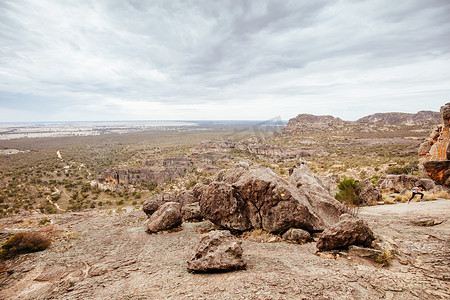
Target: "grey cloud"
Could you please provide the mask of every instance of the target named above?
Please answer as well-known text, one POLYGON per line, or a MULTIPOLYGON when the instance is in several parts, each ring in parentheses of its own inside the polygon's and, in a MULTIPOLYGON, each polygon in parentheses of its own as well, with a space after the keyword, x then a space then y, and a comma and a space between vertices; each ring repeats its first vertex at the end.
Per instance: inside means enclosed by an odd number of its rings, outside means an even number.
MULTIPOLYGON (((450 5, 449 1, 406 1, 399 3, 388 1, 171 1, 108 0, 89 2, 71 2, 48 0, 34 1, 0 1, 0 92, 25 92, 42 97, 58 96, 82 102, 91 99, 117 98, 164 102, 170 105, 189 102, 195 104, 219 103, 263 97, 280 97, 287 102, 296 97, 316 96, 325 97, 336 91, 349 91, 352 87, 372 92, 370 85, 356 84, 359 77, 363 83, 367 73, 378 74, 380 69, 401 68, 421 62, 427 68, 426 60, 449 63, 450 5), (328 82, 320 81, 323 76, 328 82)), ((430 93, 439 87, 424 84, 433 81, 441 87, 448 76, 440 74, 419 77, 424 90, 430 89, 430 93)), ((391 80, 391 84, 398 84, 397 90, 403 89, 412 80, 408 73, 391 80)), ((387 84, 384 78, 371 75, 377 86, 387 84)))

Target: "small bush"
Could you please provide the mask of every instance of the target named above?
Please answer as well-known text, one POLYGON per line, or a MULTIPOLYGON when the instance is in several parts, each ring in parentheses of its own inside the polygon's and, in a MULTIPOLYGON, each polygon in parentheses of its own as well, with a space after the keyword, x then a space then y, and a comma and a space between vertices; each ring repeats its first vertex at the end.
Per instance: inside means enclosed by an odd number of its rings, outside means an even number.
POLYGON ((342 203, 343 203, 351 207, 359 206, 363 203, 358 195, 358 191, 360 188, 360 183, 356 181, 355 180, 354 178, 350 177, 351 178, 344 177, 344 179, 343 180, 339 182, 338 187, 339 191, 340 192, 336 193, 335 198, 342 203))
POLYGON ((375 261, 383 266, 389 266, 391 263, 394 257, 391 251, 387 249, 383 249, 381 253, 375 256, 375 261))
POLYGON ((51 223, 51 220, 47 218, 44 218, 39 221, 39 225, 46 225, 47 223, 51 223))
POLYGON ((12 236, 1 246, 2 250, 0 252, 0 259, 6 259, 11 258, 19 254, 23 254, 28 253, 40 251, 47 249, 51 243, 51 239, 47 237, 40 233, 30 232, 25 233, 19 233, 12 236))
POLYGON ((389 174, 399 175, 404 174, 411 174, 419 169, 418 167, 418 163, 417 162, 413 162, 403 166, 391 166, 387 168, 386 173, 389 174))

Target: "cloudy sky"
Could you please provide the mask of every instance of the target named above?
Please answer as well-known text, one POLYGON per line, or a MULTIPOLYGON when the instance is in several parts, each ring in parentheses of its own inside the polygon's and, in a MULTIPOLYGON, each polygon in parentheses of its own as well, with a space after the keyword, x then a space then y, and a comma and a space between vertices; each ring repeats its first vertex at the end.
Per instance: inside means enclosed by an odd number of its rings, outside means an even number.
POLYGON ((349 121, 377 112, 435 110, 450 100, 450 0, 370 0, 366 1, 296 0, 227 0, 170 1, 164 0, 0 0, 0 122, 23 121, 148 120, 190 120, 235 119, 261 120, 279 117, 286 120, 300 113, 330 114, 349 121))

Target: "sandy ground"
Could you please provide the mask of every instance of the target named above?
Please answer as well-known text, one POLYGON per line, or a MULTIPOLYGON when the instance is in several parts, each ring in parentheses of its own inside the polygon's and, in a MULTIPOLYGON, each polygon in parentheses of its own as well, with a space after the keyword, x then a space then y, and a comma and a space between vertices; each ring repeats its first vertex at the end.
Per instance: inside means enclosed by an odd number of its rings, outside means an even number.
POLYGON ((393 244, 399 254, 389 267, 383 267, 369 260, 348 255, 344 252, 336 257, 328 254, 317 256, 315 242, 301 245, 283 242, 271 243, 258 243, 243 239, 244 257, 248 265, 246 270, 227 273, 207 274, 193 274, 186 271, 186 260, 191 258, 205 228, 209 226, 208 222, 182 224, 182 230, 169 233, 149 235, 145 231, 145 215, 141 211, 130 208, 125 212, 92 211, 54 215, 38 215, 0 219, 0 237, 4 239, 9 234, 38 227, 55 235, 53 245, 45 251, 20 256, 3 264, 0 269, 0 299, 335 299, 450 299, 450 200, 441 200, 369 207, 362 209, 359 216, 367 221, 375 233, 382 236, 393 244), (425 227, 413 223, 424 218, 443 221, 440 225, 425 227), (44 216, 52 220, 52 225, 44 227, 37 224, 44 216))

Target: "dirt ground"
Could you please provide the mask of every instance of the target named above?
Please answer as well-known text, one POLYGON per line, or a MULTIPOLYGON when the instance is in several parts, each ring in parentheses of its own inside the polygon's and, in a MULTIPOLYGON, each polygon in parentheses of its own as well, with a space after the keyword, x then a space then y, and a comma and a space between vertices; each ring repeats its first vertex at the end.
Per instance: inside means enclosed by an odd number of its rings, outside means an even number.
POLYGON ((248 265, 246 270, 227 273, 205 274, 194 274, 187 272, 186 261, 191 258, 204 230, 210 226, 207 222, 183 224, 182 230, 169 233, 149 235, 145 231, 145 215, 142 211, 131 208, 121 212, 111 211, 91 211, 53 215, 37 215, 0 219, 0 236, 4 241, 8 234, 37 228, 55 235, 53 245, 45 251, 20 256, 0 265, 0 299, 450 299, 450 200, 440 200, 369 207, 360 210, 359 216, 367 221, 376 234, 391 242, 398 254, 389 267, 384 267, 369 260, 347 255, 346 251, 334 256, 328 253, 317 256, 315 242, 300 245, 283 242, 271 243, 258 243, 243 239, 244 258, 248 265), (431 219, 441 224, 425 227, 413 223, 424 218, 431 219), (39 226, 38 222, 45 217, 51 219, 52 225, 39 226))

